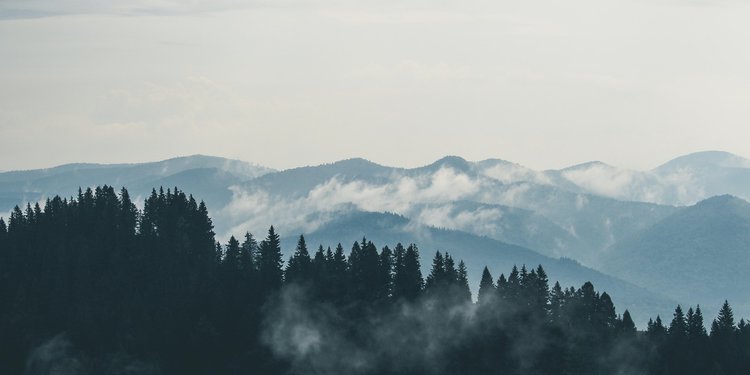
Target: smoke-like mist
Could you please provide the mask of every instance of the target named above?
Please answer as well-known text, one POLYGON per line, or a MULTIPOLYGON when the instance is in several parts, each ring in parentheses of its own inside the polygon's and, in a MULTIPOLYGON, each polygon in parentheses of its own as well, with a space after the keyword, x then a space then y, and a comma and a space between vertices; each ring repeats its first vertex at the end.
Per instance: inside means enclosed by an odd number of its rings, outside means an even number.
POLYGON ((74 344, 66 334, 60 334, 53 337, 31 350, 26 363, 26 375, 85 375, 89 374, 126 375, 156 375, 160 374, 159 368, 155 365, 132 358, 122 353, 108 354, 106 358, 90 358, 77 350, 74 344))
MULTIPOLYGON (((446 299, 431 298, 427 295, 413 302, 400 302, 384 310, 364 310, 355 314, 356 319, 347 319, 341 313, 348 308, 336 308, 331 304, 310 299, 305 287, 289 284, 266 306, 262 341, 279 357, 290 362, 292 374, 363 374, 393 371, 400 373, 415 372, 433 374, 451 373, 457 359, 456 353, 487 337, 488 332, 500 332, 507 337, 506 347, 490 347, 500 355, 506 352, 512 365, 520 371, 529 371, 544 359, 545 348, 551 344, 549 336, 544 334, 544 318, 527 318, 521 326, 515 325, 513 316, 519 312, 514 306, 498 303, 483 305, 472 303, 445 303, 446 299)), ((633 341, 623 340, 613 347, 600 361, 607 361, 607 368, 617 369, 614 374, 626 375, 643 373, 643 363, 633 359, 643 354, 633 341)), ((581 337, 586 332, 564 332, 564 337, 581 337)))

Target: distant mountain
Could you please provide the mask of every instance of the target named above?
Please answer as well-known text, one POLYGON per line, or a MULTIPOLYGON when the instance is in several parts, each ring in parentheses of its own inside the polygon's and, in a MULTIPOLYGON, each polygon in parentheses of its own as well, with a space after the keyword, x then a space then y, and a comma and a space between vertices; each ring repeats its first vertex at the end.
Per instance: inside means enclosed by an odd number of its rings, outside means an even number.
MULTIPOLYGON (((384 166, 357 157, 328 164, 276 171, 239 161, 198 155, 142 164, 70 164, 44 170, 0 172, 0 216, 19 203, 34 202, 56 194, 71 196, 81 187, 101 185, 126 186, 138 204, 155 188, 177 186, 207 203, 219 240, 246 232, 261 233, 273 223, 285 237, 307 232, 328 244, 362 234, 387 244, 396 238, 416 242, 429 249, 457 249, 475 268, 487 260, 497 263, 499 272, 515 263, 543 262, 560 265, 558 258, 568 258, 688 303, 699 301, 715 305, 714 299, 733 298, 743 314, 750 313, 750 299, 741 295, 748 285, 734 278, 746 262, 746 203, 737 198, 720 197, 689 207, 685 206, 714 195, 731 194, 744 199, 750 198, 750 160, 724 152, 704 152, 681 156, 651 171, 633 171, 594 161, 558 170, 537 171, 499 158, 473 162, 451 155, 424 166, 410 169, 384 166), (393 224, 394 220, 406 220, 391 231, 377 223, 393 224), (341 216, 345 213, 369 212, 376 216, 341 216)), ((575 267, 552 266, 563 281, 578 282, 589 276, 611 286, 600 274, 575 262, 575 267)), ((624 293, 639 294, 624 287, 624 293)))
POLYGON ((709 312, 717 309, 725 299, 729 299, 739 316, 750 316, 750 301, 748 294, 750 283, 747 273, 750 268, 750 203, 735 197, 726 195, 711 198, 679 211, 650 227, 618 243, 608 251, 602 263, 601 270, 642 286, 657 290, 685 303, 701 303, 709 312))
POLYGON ((469 162, 459 157, 450 156, 424 167, 409 169, 385 167, 360 159, 352 159, 331 164, 299 168, 272 173, 246 182, 239 186, 231 203, 220 217, 227 221, 249 218, 258 224, 271 221, 288 230, 308 231, 325 222, 325 215, 319 215, 317 220, 304 219, 308 215, 339 210, 351 206, 364 211, 398 213, 422 224, 459 230, 533 248, 541 253, 555 257, 566 256, 595 267, 602 249, 672 213, 676 208, 637 202, 625 202, 581 192, 572 192, 549 183, 544 176, 504 161, 469 162), (527 176, 535 181, 507 182, 508 175, 527 176))
MULTIPOLYGON (((601 291, 606 291, 612 295, 619 312, 629 309, 642 329, 651 314, 669 314, 675 306, 675 302, 665 297, 583 266, 573 260, 549 258, 528 249, 460 231, 438 229, 413 222, 400 215, 355 211, 337 213, 334 219, 311 233, 304 234, 311 252, 314 252, 319 244, 333 249, 340 241, 347 252, 351 249, 353 242, 358 241, 365 237, 380 247, 387 246, 393 248, 398 241, 403 244, 416 243, 420 250, 423 275, 427 274, 435 251, 448 251, 456 260, 463 259, 467 265, 472 291, 476 292, 483 267, 488 266, 496 280, 502 272, 507 275, 513 265, 532 267, 542 264, 552 280, 559 280, 562 286, 579 286, 589 280, 601 291)), ((281 241, 287 257, 293 251, 298 236, 288 236, 281 241)))
POLYGON ((203 196, 217 205, 211 207, 227 203, 232 196, 228 186, 272 172, 273 170, 236 160, 200 155, 195 155, 156 162, 132 164, 69 164, 46 169, 23 171, 13 171, 0 173, 0 212, 6 212, 16 205, 34 202, 53 195, 70 196, 76 194, 79 187, 88 187, 107 184, 117 187, 128 187, 134 198, 148 194, 153 188, 177 186, 186 191, 203 196))
POLYGON ((557 171, 546 171, 545 174, 551 183, 562 187, 566 183, 570 183, 588 193, 629 201, 636 201, 672 205, 690 205, 715 195, 730 194, 750 200, 750 160, 733 154, 717 151, 705 151, 682 156, 672 160, 650 171, 636 171, 614 167, 600 162, 587 163, 557 171))

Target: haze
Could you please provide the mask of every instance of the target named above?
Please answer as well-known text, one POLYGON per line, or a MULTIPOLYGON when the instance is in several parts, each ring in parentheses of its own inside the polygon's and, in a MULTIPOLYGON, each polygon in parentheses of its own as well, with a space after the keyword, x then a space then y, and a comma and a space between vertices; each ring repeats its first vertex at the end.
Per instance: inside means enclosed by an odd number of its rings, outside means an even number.
POLYGON ((496 156, 539 169, 560 167, 594 159, 636 169, 651 168, 676 155, 716 148, 748 156, 750 105, 750 48, 750 3, 743 1, 548 0, 518 1, 215 1, 209 3, 183 1, 3 0, 0 9, 0 170, 35 168, 71 162, 136 162, 199 153, 238 158, 278 169, 361 156, 386 165, 418 166, 450 153, 477 160, 496 156))

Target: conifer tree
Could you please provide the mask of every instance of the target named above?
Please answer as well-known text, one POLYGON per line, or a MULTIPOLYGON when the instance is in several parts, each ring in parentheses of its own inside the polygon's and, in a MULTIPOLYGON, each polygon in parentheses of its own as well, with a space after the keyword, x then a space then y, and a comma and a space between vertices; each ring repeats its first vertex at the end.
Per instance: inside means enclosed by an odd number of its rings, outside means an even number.
POLYGON ((501 301, 508 300, 509 293, 509 289, 507 279, 506 279, 504 274, 501 273, 496 284, 496 293, 498 297, 498 300, 501 301))
POLYGON ((440 251, 437 251, 433 259, 432 265, 430 273, 425 280, 426 281, 425 286, 426 291, 430 291, 435 288, 439 285, 442 287, 444 286, 445 276, 445 269, 444 258, 440 251))
POLYGON ((726 299, 720 310, 717 318, 713 321, 711 329, 711 337, 728 337, 734 334, 736 330, 734 319, 733 312, 728 302, 726 299))
MULTIPOLYGON (((0 252, 5 251, 6 251, 7 228, 6 224, 2 217, 0 217, 0 252)), ((1 253, 0 256, 2 256, 1 253)))
POLYGON ((254 237, 250 232, 245 232, 244 240, 241 246, 241 258, 240 256, 241 264, 241 268, 246 274, 253 275, 256 269, 255 262, 258 251, 258 245, 254 237))
POLYGON ((485 266, 483 270, 481 278, 477 297, 479 304, 484 305, 491 303, 494 299, 493 297, 496 292, 494 282, 489 269, 485 266))
POLYGON ((668 331, 670 337, 676 340, 684 340, 687 336, 687 323, 683 312, 680 305, 677 305, 674 312, 673 319, 670 324, 668 331))
POLYGON ((446 252, 444 257, 444 261, 445 279, 447 283, 451 285, 455 285, 458 278, 458 273, 456 268, 455 263, 451 255, 446 252))
POLYGON ((549 299, 550 293, 548 276, 540 263, 535 271, 535 275, 533 279, 533 286, 531 287, 532 301, 531 299, 532 307, 531 305, 532 311, 536 311, 540 314, 546 316, 549 312, 549 299))
POLYGON ((704 321, 702 313, 699 304, 694 311, 690 308, 686 316, 687 324, 687 333, 689 338, 694 340, 703 338, 707 337, 707 332, 704 325, 704 321))
POLYGON ((627 309, 623 313, 620 326, 620 330, 622 334, 629 335, 634 335, 636 332, 636 327, 634 322, 632 319, 631 315, 627 309))
POLYGON ((596 309, 594 321, 601 327, 605 330, 609 330, 613 329, 617 327, 617 317, 614 305, 608 293, 604 292, 599 297, 598 303, 596 303, 595 308, 596 309))
POLYGON ((471 293, 469 285, 468 277, 468 273, 467 269, 463 260, 459 261, 457 273, 457 279, 456 284, 458 288, 457 293, 459 303, 464 303, 471 302, 471 293))
POLYGON ((522 281, 518 269, 516 265, 514 265, 507 279, 507 285, 505 289, 504 298, 512 304, 517 305, 520 301, 521 294, 522 288, 522 281))
POLYGON ((710 335, 710 340, 714 358, 721 369, 728 374, 739 373, 737 367, 740 361, 741 351, 738 347, 737 332, 732 309, 726 299, 716 319, 713 320, 710 335))
POLYGON ((381 251, 379 258, 378 279, 377 283, 378 291, 376 298, 381 300, 391 297, 393 290, 393 274, 394 270, 393 259, 393 253, 387 245, 381 251))
POLYGON ((552 321, 559 322, 562 316, 563 306, 565 299, 565 295, 559 283, 560 282, 556 282, 552 289, 550 293, 550 316, 552 321))
POLYGON ((239 243, 234 236, 231 236, 226 246, 226 250, 222 264, 226 272, 235 273, 240 270, 241 258, 241 251, 239 243))
MULTIPOLYGON (((321 243, 318 248, 312 260, 311 271, 311 277, 315 296, 327 300, 330 296, 326 294, 330 292, 329 279, 330 279, 329 268, 329 262, 326 253, 321 243)), ((332 259, 332 254, 329 246, 328 251, 332 259)))
POLYGON ((330 282, 327 286, 332 300, 337 303, 342 303, 345 301, 347 284, 347 260, 344 254, 343 246, 339 242, 332 256, 329 257, 327 253, 328 270, 330 274, 330 282))
POLYGON ((421 273, 418 249, 416 245, 412 244, 404 251, 402 251, 403 247, 398 243, 395 249, 396 263, 396 271, 394 277, 394 290, 393 295, 394 299, 415 300, 420 294, 424 286, 424 280, 421 273))
POLYGON ((275 231, 272 225, 268 231, 268 235, 261 243, 259 247, 258 272, 259 280, 262 290, 269 292, 275 291, 280 288, 282 284, 283 272, 282 268, 283 262, 281 252, 279 235, 275 231))
POLYGON ((288 261, 285 273, 285 281, 288 283, 303 283, 309 280, 311 276, 311 271, 312 263, 306 243, 303 235, 300 235, 295 251, 288 261))

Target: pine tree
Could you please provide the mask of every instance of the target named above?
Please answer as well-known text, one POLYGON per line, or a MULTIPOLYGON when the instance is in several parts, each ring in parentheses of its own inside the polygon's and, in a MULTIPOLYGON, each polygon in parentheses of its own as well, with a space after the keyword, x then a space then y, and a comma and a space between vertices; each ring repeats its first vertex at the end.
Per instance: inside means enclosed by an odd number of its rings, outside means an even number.
POLYGON ((255 239, 251 233, 245 232, 244 240, 241 246, 241 258, 240 256, 241 264, 241 269, 247 273, 245 274, 252 274, 256 271, 255 260, 257 256, 258 250, 258 245, 255 239))
POLYGON ((241 257, 241 251, 239 243, 234 236, 231 236, 226 246, 226 250, 222 264, 226 272, 234 273, 240 271, 241 257))
POLYGON ((457 273, 457 284, 458 288, 457 293, 459 303, 467 303, 471 301, 471 293, 468 278, 468 274, 467 269, 462 259, 459 263, 457 273))
POLYGON ((711 337, 728 337, 734 334, 736 330, 734 320, 733 312, 728 302, 725 300, 717 318, 713 321, 711 329, 711 337))
POLYGON ((687 336, 687 322, 680 305, 676 306, 673 318, 668 329, 668 333, 670 337, 676 340, 684 340, 687 336))
POLYGON ((496 291, 492 276, 488 268, 485 266, 483 270, 478 292, 477 298, 480 305, 486 305, 492 303, 494 300, 494 295, 496 291))
POLYGON ((558 281, 555 283, 550 294, 550 317, 553 322, 558 322, 561 320, 564 304, 565 299, 565 295, 558 281))
POLYGON ((598 303, 596 305, 595 322, 606 331, 614 329, 617 327, 617 317, 614 305, 608 293, 604 292, 599 297, 598 303))
POLYGON ((531 309, 541 315, 546 316, 549 314, 549 302, 550 292, 548 283, 549 283, 548 277, 540 263, 535 271, 535 275, 533 278, 533 284, 531 287, 531 309))
POLYGON ((390 298, 393 292, 393 275, 394 271, 393 258, 393 253, 387 245, 381 251, 379 256, 378 279, 377 286, 378 284, 378 292, 376 298, 381 300, 390 298))
POLYGON ((328 269, 330 276, 330 283, 328 284, 329 292, 332 300, 337 303, 342 303, 346 300, 347 277, 347 260, 344 254, 343 246, 339 242, 332 256, 327 256, 328 269))
POLYGON ((418 250, 416 245, 412 244, 404 251, 402 245, 398 243, 395 249, 396 263, 396 271, 394 277, 394 291, 393 295, 394 299, 403 299, 411 301, 416 299, 420 294, 424 287, 424 281, 421 274, 419 256, 418 250))
POLYGON ((621 321, 620 328, 621 333, 631 336, 636 334, 636 327, 634 322, 632 319, 631 315, 627 309, 623 313, 621 321))
POLYGON ((370 303, 376 301, 379 295, 382 297, 381 287, 379 278, 380 260, 375 245, 363 238, 361 243, 354 242, 348 261, 348 274, 349 278, 348 283, 350 297, 355 301, 370 303))
MULTIPOLYGON (((0 218, 0 252, 5 251, 6 249, 7 229, 6 223, 5 222, 1 216, 0 218)), ((1 253, 0 256, 2 256, 1 253)))
MULTIPOLYGON (((314 296, 323 300, 328 300, 330 297, 330 286, 329 261, 326 255, 326 252, 321 244, 319 247, 314 256, 312 262, 311 276, 314 292, 314 296)), ((332 254, 329 246, 328 251, 332 262, 332 254)))
POLYGON ((686 318, 687 322, 687 333, 689 338, 694 340, 703 338, 707 337, 707 333, 704 325, 704 321, 700 307, 698 304, 694 312, 691 307, 688 311, 686 318))
POLYGON ((261 243, 259 247, 258 273, 261 289, 268 293, 272 292, 280 288, 282 284, 283 274, 282 266, 283 262, 281 252, 279 235, 275 231, 272 225, 268 231, 268 235, 261 243))
POLYGON ((740 361, 741 351, 738 346, 739 342, 732 309, 726 299, 720 311, 717 318, 713 320, 710 335, 710 340, 714 358, 721 369, 728 374, 740 373, 737 368, 740 361))
POLYGON ((522 281, 518 269, 516 265, 514 265, 509 275, 508 274, 507 282, 504 294, 504 299, 514 305, 518 305, 520 302, 522 287, 522 281))
POLYGON ((458 278, 458 273, 456 268, 455 263, 451 255, 446 252, 444 258, 444 262, 445 278, 446 282, 452 286, 456 285, 458 278))
POLYGON ((426 281, 425 289, 429 292, 436 288, 436 286, 444 286, 446 272, 445 271, 444 257, 438 250, 433 259, 431 270, 425 281, 426 281))
POLYGON ((285 279, 286 283, 304 283, 310 280, 312 263, 306 244, 305 240, 303 235, 300 235, 295 251, 288 261, 285 273, 285 279))

